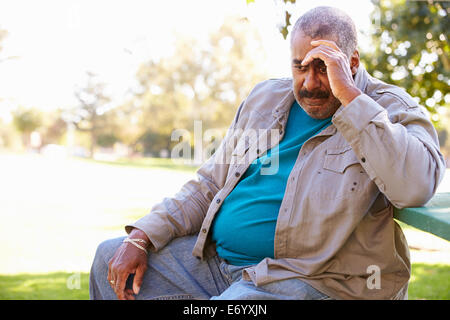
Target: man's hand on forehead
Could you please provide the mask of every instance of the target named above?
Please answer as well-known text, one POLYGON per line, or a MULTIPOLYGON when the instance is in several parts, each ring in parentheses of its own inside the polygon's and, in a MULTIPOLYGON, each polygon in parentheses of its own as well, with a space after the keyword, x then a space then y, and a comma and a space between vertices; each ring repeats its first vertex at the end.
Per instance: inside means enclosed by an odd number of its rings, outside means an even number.
POLYGON ((305 66, 318 59, 322 60, 325 65, 328 79, 333 94, 344 106, 350 103, 355 97, 361 93, 361 92, 356 86, 354 81, 349 59, 338 47, 334 41, 320 39, 318 40, 314 40, 310 43, 313 48, 306 55, 302 61, 301 65, 305 66))
POLYGON ((334 41, 328 40, 324 40, 320 39, 318 40, 314 40, 310 43, 314 48, 309 51, 306 55, 302 62, 303 66, 307 65, 313 61, 317 59, 322 60, 326 65, 326 60, 320 57, 319 55, 327 54, 331 56, 332 54, 339 55, 346 57, 345 55, 339 48, 334 41), (332 48, 329 51, 326 47, 332 48))

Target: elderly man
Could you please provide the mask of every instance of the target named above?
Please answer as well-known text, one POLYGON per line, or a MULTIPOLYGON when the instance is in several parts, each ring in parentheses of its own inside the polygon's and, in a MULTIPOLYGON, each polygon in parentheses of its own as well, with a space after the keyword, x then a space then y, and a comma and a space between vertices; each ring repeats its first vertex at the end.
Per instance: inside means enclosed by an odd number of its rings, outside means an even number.
POLYGON ((404 90, 372 78, 360 64, 355 26, 348 16, 336 8, 318 7, 307 12, 297 21, 291 33, 292 79, 268 80, 257 85, 240 106, 230 129, 216 153, 197 171, 198 179, 187 182, 177 194, 154 206, 149 214, 126 228, 129 237, 105 241, 98 248, 91 271, 90 292, 92 299, 400 299, 406 298, 411 268, 407 243, 400 228, 393 219, 393 207, 421 206, 431 198, 443 176, 445 165, 439 150, 436 132, 424 111, 404 90), (244 134, 251 129, 258 135, 244 134))

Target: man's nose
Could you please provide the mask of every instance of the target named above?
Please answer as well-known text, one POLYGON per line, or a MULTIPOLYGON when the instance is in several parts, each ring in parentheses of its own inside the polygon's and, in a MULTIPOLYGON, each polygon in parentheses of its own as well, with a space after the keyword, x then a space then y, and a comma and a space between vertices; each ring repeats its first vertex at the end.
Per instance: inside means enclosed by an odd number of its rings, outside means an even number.
POLYGON ((320 81, 315 71, 310 68, 307 73, 304 80, 303 86, 306 90, 311 91, 319 87, 320 87, 320 81))

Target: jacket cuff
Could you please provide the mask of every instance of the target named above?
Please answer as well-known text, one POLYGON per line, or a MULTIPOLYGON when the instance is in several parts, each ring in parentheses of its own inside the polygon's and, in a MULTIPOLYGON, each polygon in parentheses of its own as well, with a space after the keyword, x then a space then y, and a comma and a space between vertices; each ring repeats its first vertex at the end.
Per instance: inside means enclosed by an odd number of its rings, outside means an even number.
POLYGON ((134 223, 125 226, 125 230, 128 234, 135 228, 142 230, 147 236, 151 243, 149 250, 153 252, 157 252, 173 239, 170 235, 172 234, 169 229, 165 227, 163 219, 156 214, 150 214, 145 216, 134 223))
POLYGON ((332 122, 347 141, 352 142, 361 131, 365 129, 374 118, 381 112, 386 112, 384 108, 368 96, 365 94, 361 94, 354 99, 353 99, 351 103, 344 107, 332 117, 332 122))

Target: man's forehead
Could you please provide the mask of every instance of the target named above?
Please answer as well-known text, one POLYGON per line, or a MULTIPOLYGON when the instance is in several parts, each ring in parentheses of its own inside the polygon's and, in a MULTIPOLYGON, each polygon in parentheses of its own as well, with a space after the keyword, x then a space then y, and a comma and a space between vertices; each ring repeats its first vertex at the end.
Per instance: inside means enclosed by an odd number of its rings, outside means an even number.
POLYGON ((307 52, 314 48, 310 43, 314 40, 330 40, 336 42, 336 38, 330 35, 319 37, 312 37, 303 33, 302 31, 298 31, 292 36, 291 43, 291 54, 293 58, 299 59, 303 59, 307 52))

